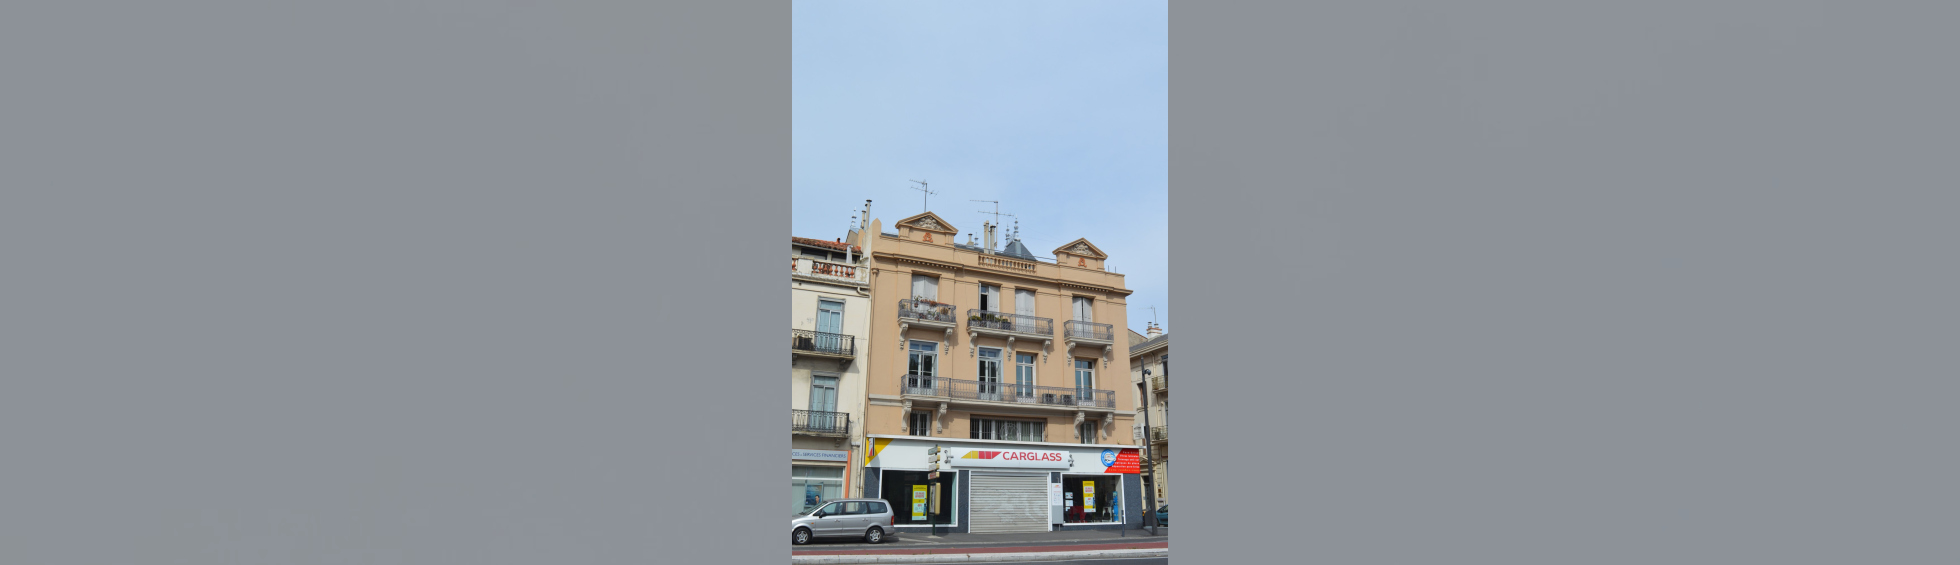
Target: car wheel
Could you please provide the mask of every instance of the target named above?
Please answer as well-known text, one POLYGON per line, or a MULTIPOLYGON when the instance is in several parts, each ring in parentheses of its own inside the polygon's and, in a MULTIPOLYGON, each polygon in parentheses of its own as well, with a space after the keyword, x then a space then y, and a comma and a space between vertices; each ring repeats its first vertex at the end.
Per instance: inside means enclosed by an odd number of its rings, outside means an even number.
POLYGON ((868 530, 865 536, 866 543, 877 544, 883 543, 884 539, 884 535, 881 528, 874 526, 868 530))
POLYGON ((794 545, 807 545, 812 540, 812 534, 810 530, 806 528, 799 528, 793 531, 792 541, 794 545))

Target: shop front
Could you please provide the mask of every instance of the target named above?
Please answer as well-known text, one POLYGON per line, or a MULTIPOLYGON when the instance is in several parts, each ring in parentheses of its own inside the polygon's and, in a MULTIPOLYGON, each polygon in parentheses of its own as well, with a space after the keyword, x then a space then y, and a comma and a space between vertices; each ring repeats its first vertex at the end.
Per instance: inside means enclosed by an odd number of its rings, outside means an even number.
POLYGON ((1047 532, 1057 529, 1109 529, 1140 526, 1142 514, 1129 503, 1140 498, 1135 449, 1112 446, 995 441, 874 435, 869 438, 865 479, 866 492, 876 492, 896 509, 911 509, 932 484, 939 485, 941 513, 901 512, 898 525, 924 528, 936 524, 945 531, 979 533, 1047 532))
POLYGON ((817 507, 828 501, 846 497, 849 487, 850 452, 845 451, 798 449, 792 449, 792 469, 791 506, 794 514, 801 514, 817 507))

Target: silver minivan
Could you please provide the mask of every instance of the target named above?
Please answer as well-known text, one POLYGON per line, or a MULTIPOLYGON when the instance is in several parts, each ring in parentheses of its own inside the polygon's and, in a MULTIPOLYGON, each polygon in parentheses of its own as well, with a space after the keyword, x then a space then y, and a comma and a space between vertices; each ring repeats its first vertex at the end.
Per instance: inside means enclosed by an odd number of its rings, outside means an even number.
POLYGON ((796 545, 805 545, 817 538, 860 537, 870 544, 882 543, 895 534, 894 525, 895 515, 888 503, 881 499, 841 499, 826 503, 808 512, 794 515, 792 522, 792 542, 796 545))

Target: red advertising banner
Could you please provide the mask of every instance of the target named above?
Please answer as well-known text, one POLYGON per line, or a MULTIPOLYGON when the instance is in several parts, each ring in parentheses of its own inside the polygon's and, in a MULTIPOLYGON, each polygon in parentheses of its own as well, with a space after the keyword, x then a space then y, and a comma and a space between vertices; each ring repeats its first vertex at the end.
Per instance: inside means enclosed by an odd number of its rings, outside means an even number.
POLYGON ((1106 472, 1112 473, 1135 474, 1140 474, 1140 457, 1138 449, 1122 449, 1105 451, 1114 451, 1113 457, 1105 456, 1106 472))

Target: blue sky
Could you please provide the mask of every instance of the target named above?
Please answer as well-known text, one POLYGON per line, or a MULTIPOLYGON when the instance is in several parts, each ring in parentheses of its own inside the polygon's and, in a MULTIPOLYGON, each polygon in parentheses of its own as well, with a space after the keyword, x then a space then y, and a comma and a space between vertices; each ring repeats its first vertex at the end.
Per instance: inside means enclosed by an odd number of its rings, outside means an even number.
POLYGON ((1168 6, 1164 1, 801 1, 793 2, 792 152, 793 234, 830 240, 842 236, 866 199, 873 200, 873 216, 887 224, 922 211, 921 195, 909 180, 926 180, 932 187, 931 210, 976 236, 994 205, 970 200, 999 200, 1001 212, 1018 216, 1023 241, 1040 256, 1078 237, 1086 237, 1110 255, 1109 265, 1124 276, 1130 290, 1128 326, 1142 333, 1155 305, 1158 319, 1168 330, 1168 6))

